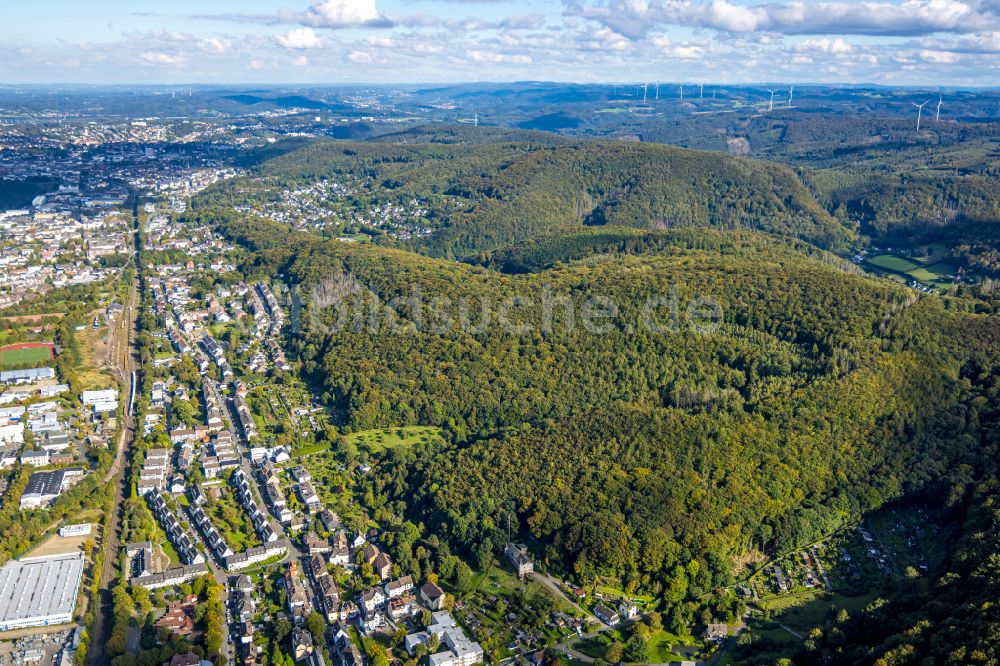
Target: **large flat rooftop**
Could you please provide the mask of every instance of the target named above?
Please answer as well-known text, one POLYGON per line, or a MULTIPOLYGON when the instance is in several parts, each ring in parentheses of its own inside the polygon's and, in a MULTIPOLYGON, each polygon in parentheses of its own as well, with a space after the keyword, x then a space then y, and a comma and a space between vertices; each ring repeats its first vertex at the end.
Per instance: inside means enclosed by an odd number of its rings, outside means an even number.
POLYGON ((12 560, 0 568, 0 631, 28 627, 65 623, 71 620, 81 582, 84 562, 82 553, 12 560))

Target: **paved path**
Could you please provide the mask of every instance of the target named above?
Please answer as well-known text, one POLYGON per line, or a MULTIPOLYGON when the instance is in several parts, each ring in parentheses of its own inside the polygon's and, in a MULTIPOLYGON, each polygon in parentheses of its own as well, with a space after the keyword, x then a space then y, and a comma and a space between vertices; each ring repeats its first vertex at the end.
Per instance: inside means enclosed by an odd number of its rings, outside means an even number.
POLYGON ((573 649, 572 646, 581 641, 593 638, 603 633, 616 629, 623 630, 636 623, 645 619, 646 615, 640 615, 630 620, 619 624, 613 627, 604 623, 600 623, 602 627, 596 631, 568 637, 565 641, 554 646, 556 649, 573 658, 586 663, 593 663, 595 659, 573 649))
POLYGON ((776 623, 778 626, 795 637, 801 640, 804 638, 801 634, 787 626, 781 623, 776 623))
POLYGON ((553 576, 537 571, 530 573, 531 578, 541 583, 553 591, 558 596, 564 599, 587 618, 588 621, 596 623, 605 628, 610 628, 609 626, 584 608, 580 606, 577 602, 566 595, 562 588, 560 581, 553 576))

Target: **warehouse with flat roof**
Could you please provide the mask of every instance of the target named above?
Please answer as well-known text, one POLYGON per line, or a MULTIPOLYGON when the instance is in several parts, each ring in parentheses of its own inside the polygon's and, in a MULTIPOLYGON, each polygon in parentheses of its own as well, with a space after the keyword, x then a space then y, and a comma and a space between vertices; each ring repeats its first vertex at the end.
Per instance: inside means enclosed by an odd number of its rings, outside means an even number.
MULTIPOLYGON (((22 510, 47 506, 61 494, 64 489, 64 484, 66 475, 65 470, 38 471, 31 475, 25 488, 21 495, 19 508, 22 510)), ((22 454, 22 463, 24 462, 22 454)))
POLYGON ((83 552, 71 554, 13 560, 0 567, 0 631, 67 623, 71 621, 82 579, 84 564, 83 552))

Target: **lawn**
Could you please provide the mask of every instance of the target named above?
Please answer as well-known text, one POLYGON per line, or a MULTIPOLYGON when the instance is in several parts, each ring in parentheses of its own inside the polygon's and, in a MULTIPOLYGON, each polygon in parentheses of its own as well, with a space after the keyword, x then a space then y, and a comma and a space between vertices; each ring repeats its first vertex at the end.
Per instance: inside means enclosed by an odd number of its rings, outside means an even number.
POLYGON ((780 597, 759 603, 761 607, 771 610, 773 619, 804 635, 808 633, 813 627, 820 626, 824 623, 833 607, 847 609, 849 614, 854 614, 871 603, 878 596, 874 591, 855 596, 817 591, 797 595, 780 597))
POLYGON ((648 641, 648 662, 656 664, 669 663, 673 661, 682 661, 687 658, 673 651, 673 647, 679 645, 692 644, 692 638, 685 639, 664 630, 651 635, 648 641))
POLYGON ((31 347, 29 348, 9 348, 0 349, 0 366, 6 367, 30 364, 35 365, 46 365, 51 359, 51 350, 47 347, 31 347))
POLYGON ((912 258, 889 254, 878 255, 867 260, 868 265, 896 275, 906 280, 916 280, 922 283, 946 286, 948 280, 942 276, 955 274, 955 268, 941 261, 942 253, 930 247, 930 253, 925 257, 916 257, 912 258))
POLYGON ((627 593, 609 585, 603 580, 596 590, 607 597, 620 598, 628 598, 640 605, 650 604, 655 600, 653 596, 641 594, 636 592, 632 593, 627 593))
POLYGON ((906 273, 920 267, 918 264, 906 258, 900 256, 888 254, 884 254, 867 259, 868 263, 876 267, 888 270, 902 273, 906 273))
POLYGON ((249 547, 262 545, 243 509, 237 502, 230 488, 227 486, 222 488, 222 493, 219 499, 210 500, 206 508, 208 514, 228 545, 235 551, 239 552, 249 547))
POLYGON ((484 572, 475 572, 472 579, 472 591, 466 596, 471 597, 476 594, 487 596, 509 597, 519 590, 524 590, 527 598, 531 599, 541 596, 546 596, 555 601, 556 609, 571 615, 576 615, 577 611, 563 596, 557 595, 544 585, 532 579, 519 580, 514 574, 499 566, 494 565, 484 572))
POLYGON ((408 427, 376 429, 358 432, 346 436, 347 440, 360 448, 364 448, 376 453, 388 449, 399 447, 411 446, 417 443, 424 443, 441 439, 441 428, 427 426, 406 426, 408 427))
POLYGON ((740 648, 730 649, 716 662, 714 666, 727 666, 731 664, 754 663, 774 663, 778 659, 795 653, 799 645, 799 640, 773 623, 758 619, 752 621, 752 632, 756 639, 750 654, 742 657, 740 648))
POLYGON ((318 442, 320 443, 310 444, 303 446, 294 448, 292 452, 292 457, 297 457, 308 456, 330 450, 331 446, 329 442, 318 442))

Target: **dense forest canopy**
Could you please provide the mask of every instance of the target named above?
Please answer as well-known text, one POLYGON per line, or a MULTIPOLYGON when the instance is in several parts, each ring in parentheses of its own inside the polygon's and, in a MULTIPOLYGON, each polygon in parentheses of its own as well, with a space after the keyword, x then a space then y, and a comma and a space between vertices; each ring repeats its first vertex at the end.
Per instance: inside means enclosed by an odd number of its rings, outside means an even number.
POLYGON ((973 325, 995 337, 996 319, 968 313, 961 301, 914 297, 900 287, 843 272, 827 262, 796 253, 793 241, 755 234, 699 230, 705 250, 683 242, 692 233, 662 232, 650 251, 596 253, 530 274, 510 275, 393 250, 307 238, 289 244, 284 230, 230 221, 226 232, 259 251, 246 270, 283 274, 307 295, 317 283, 333 280, 346 301, 357 299, 398 325, 394 329, 345 326, 336 306, 304 317, 294 342, 305 369, 354 430, 419 423, 440 426, 453 434, 450 449, 401 452, 375 490, 394 509, 428 523, 459 550, 499 544, 508 507, 525 533, 549 545, 547 556, 582 575, 611 575, 660 592, 674 583, 675 566, 703 562, 699 590, 727 581, 731 558, 752 549, 774 551, 804 542, 907 492, 947 492, 949 470, 977 455, 980 443, 977 403, 980 355, 973 364, 964 328, 973 325), (580 304, 596 294, 609 299, 619 307, 614 324, 600 334, 567 326, 561 311, 547 330, 541 307, 518 307, 518 323, 530 326, 530 332, 468 331, 455 318, 441 318, 442 326, 407 327, 416 317, 410 296, 415 288, 450 302, 499 303, 513 297, 539 305, 547 292, 580 304), (681 313, 697 295, 711 295, 723 312, 719 330, 702 334, 684 325, 664 333, 634 327, 648 298, 674 290, 681 313))
MULTIPOLYGON (((275 190, 292 189, 325 178, 355 178, 366 183, 361 197, 370 201, 400 202, 416 198, 428 202, 433 233, 402 244, 435 256, 466 257, 559 229, 611 224, 651 229, 704 226, 732 229, 749 228, 798 237, 824 248, 844 249, 855 234, 828 214, 790 169, 777 165, 658 145, 616 142, 571 142, 559 139, 514 141, 520 134, 492 143, 322 142, 284 154, 261 165, 248 185, 241 180, 219 187, 199 199, 202 207, 270 197, 275 190)), ((405 135, 427 141, 426 132, 405 135)))
POLYGON ((292 355, 347 432, 413 425, 440 426, 445 438, 374 453, 379 463, 362 484, 365 507, 383 519, 411 522, 451 551, 482 564, 504 544, 509 523, 545 566, 579 580, 606 579, 659 596, 673 617, 689 624, 704 596, 739 579, 746 562, 810 543, 889 503, 921 501, 946 508, 956 539, 936 580, 943 601, 935 606, 922 583, 851 618, 830 618, 821 637, 808 639, 797 663, 917 663, 925 652, 950 663, 990 663, 997 623, 985 599, 997 586, 994 543, 981 532, 993 513, 1000 394, 1000 324, 987 290, 957 297, 923 294, 865 274, 843 254, 869 240, 943 241, 987 268, 995 250, 996 195, 980 167, 944 178, 884 164, 860 175, 834 156, 824 167, 786 167, 723 155, 632 143, 580 142, 529 133, 423 128, 369 142, 324 142, 277 151, 246 179, 214 188, 195 201, 189 222, 213 224, 250 251, 239 269, 250 279, 278 276, 290 286, 292 355), (428 234, 348 243, 230 210, 240 196, 261 201, 311 183, 348 178, 363 185, 353 200, 368 203, 419 199, 428 209, 428 234), (937 628, 965 622, 977 627, 948 639, 937 628))

